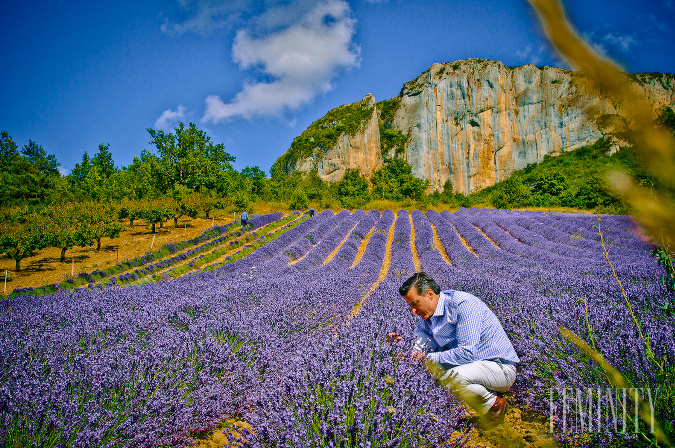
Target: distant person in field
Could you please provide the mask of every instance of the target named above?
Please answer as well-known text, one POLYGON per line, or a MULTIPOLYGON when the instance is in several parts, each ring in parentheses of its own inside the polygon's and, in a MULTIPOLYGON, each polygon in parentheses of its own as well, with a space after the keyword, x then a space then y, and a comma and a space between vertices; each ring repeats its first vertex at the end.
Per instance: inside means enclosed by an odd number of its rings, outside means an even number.
POLYGON ((316 212, 316 210, 312 208, 309 211, 309 215, 310 217, 314 217, 314 216, 316 212))
POLYGON ((245 210, 241 215, 241 226, 243 227, 247 225, 248 223, 248 215, 245 210))
MULTIPOLYGON (((480 416, 478 427, 484 430, 494 428, 502 423, 507 410, 507 404, 503 395, 514 383, 516 376, 516 365, 520 360, 502 326, 493 312, 477 297, 465 292, 454 290, 441 290, 437 283, 426 273, 420 271, 404 282, 399 291, 413 312, 419 317, 414 334, 413 358, 418 361, 425 358, 439 364, 446 371, 441 380, 451 377, 454 390, 470 404, 480 416)), ((396 333, 389 333, 386 340, 397 343, 402 338, 396 333)))

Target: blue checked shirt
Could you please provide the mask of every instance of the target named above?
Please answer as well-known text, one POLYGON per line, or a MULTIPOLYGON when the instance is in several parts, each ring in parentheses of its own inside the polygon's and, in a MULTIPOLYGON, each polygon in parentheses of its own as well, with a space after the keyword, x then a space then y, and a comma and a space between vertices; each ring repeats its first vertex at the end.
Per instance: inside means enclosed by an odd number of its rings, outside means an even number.
POLYGON ((419 319, 414 333, 415 339, 414 350, 428 353, 427 358, 437 363, 452 366, 461 365, 480 360, 500 360, 506 363, 516 364, 520 361, 508 337, 496 316, 478 297, 466 292, 451 290, 441 291, 435 313, 427 320, 419 319))

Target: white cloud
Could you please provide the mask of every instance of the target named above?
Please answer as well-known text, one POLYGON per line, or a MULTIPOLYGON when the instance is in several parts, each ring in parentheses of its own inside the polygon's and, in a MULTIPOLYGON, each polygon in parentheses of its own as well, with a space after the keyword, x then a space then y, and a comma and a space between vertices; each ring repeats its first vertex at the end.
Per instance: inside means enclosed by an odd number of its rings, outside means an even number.
POLYGON ((185 118, 185 114, 186 110, 182 105, 179 105, 176 110, 166 109, 156 121, 154 127, 156 129, 168 130, 172 130, 177 124, 185 118))
MULTIPOLYGON (((649 13, 649 14, 637 17, 640 21, 642 26, 644 26, 644 31, 649 32, 659 32, 670 31, 670 27, 658 17, 653 13, 649 13)), ((665 3, 666 8, 672 10, 672 0, 669 8, 667 3, 665 3)), ((661 19, 663 16, 661 14, 661 19)))
POLYGON ((602 39, 603 42, 618 49, 623 52, 628 52, 632 46, 634 46, 637 42, 635 38, 629 35, 622 35, 611 33, 607 33, 602 39))
POLYGON ((546 59, 547 54, 547 50, 545 46, 541 44, 535 47, 533 44, 529 44, 522 50, 516 50, 516 56, 523 61, 528 64, 539 65, 546 59))
POLYGON ((161 26, 161 30, 165 33, 172 36, 179 36, 187 33, 208 34, 223 28, 237 20, 237 18, 250 8, 252 0, 178 0, 178 2, 188 17, 183 22, 172 22, 168 20, 161 26))
POLYGON ((232 49, 232 57, 242 70, 254 69, 269 81, 250 81, 228 102, 224 102, 217 94, 207 97, 203 120, 216 123, 236 116, 249 117, 265 115, 278 115, 287 109, 294 110, 312 101, 318 94, 328 91, 332 88, 331 82, 338 69, 348 69, 359 65, 359 48, 352 42, 355 32, 356 20, 352 17, 349 5, 344 0, 330 0, 319 3, 313 1, 299 0, 285 4, 274 6, 258 16, 250 28, 238 30, 232 49))
POLYGON ((624 34, 612 31, 600 33, 597 29, 590 32, 584 33, 582 37, 590 46, 595 52, 604 57, 611 57, 612 54, 617 55, 617 53, 628 53, 640 42, 632 34, 624 34))

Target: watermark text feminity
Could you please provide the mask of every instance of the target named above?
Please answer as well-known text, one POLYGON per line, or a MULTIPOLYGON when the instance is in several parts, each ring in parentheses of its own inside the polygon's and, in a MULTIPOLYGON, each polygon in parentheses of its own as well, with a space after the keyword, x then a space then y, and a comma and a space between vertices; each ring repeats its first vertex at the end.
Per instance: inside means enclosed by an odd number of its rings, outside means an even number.
POLYGON ((653 398, 659 393, 649 388, 559 388, 551 387, 549 391, 550 432, 559 431, 566 433, 612 432, 619 433, 639 433, 639 402, 633 399, 636 393, 648 404, 651 411, 651 423, 650 432, 654 433, 654 413, 653 398))

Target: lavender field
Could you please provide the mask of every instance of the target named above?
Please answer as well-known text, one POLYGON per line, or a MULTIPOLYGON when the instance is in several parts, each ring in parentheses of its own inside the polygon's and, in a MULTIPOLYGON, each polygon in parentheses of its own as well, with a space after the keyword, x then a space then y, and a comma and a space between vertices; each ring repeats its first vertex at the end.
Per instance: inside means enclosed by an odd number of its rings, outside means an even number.
MULTIPOLYGON (((639 238, 629 217, 584 215, 464 208, 456 212, 326 211, 306 220, 239 259, 183 275, 136 286, 110 286, 57 291, 47 295, 20 295, 0 302, 0 446, 119 447, 187 446, 198 432, 209 430, 231 415, 250 423, 253 432, 245 435, 249 446, 407 446, 439 446, 449 440, 454 430, 464 430, 462 404, 437 385, 419 364, 411 363, 405 355, 406 341, 393 346, 384 341, 388 331, 411 336, 415 319, 396 290, 416 270, 427 271, 445 289, 465 290, 478 296, 497 314, 522 361, 509 400, 521 407, 548 413, 550 388, 610 387, 605 376, 586 355, 560 335, 559 327, 567 327, 596 348, 634 387, 652 387, 664 381, 655 359, 670 370, 675 356, 675 318, 665 311, 675 300, 661 280, 664 270, 651 254, 652 246, 639 238), (650 359, 602 247, 597 225, 603 233, 616 274, 655 354, 650 359)), ((675 413, 670 407, 656 407, 656 417, 663 426, 674 425, 675 413)), ((600 440, 608 442, 617 435, 598 430, 600 440)), ((282 219, 276 214, 265 222, 282 219)))

